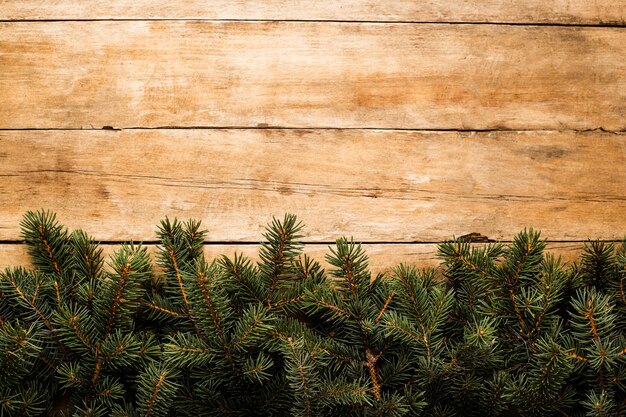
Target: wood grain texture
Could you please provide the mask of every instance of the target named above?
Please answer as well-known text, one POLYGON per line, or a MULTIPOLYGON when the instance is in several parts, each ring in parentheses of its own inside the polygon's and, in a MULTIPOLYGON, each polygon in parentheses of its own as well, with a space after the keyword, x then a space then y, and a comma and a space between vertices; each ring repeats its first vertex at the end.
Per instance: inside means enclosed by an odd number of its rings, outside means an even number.
POLYGON ((275 0, 269 1, 247 0, 191 0, 162 2, 153 0, 118 0, 112 3, 89 0, 56 0, 52 2, 43 0, 0 0, 0 19, 10 20, 19 19, 237 19, 373 21, 492 22, 548 23, 569 24, 623 24, 626 17, 626 6, 622 0, 528 0, 524 1, 492 0, 430 0, 426 1, 406 0, 275 0))
POLYGON ((304 127, 447 129, 603 129, 615 131, 626 130, 626 31, 616 28, 470 25, 267 22, 143 21, 101 21, 93 22, 28 22, 0 23, 0 128, 59 128, 193 126, 251 127, 263 126, 304 127))
MULTIPOLYGON (((369 257, 369 263, 372 273, 387 272, 400 263, 414 265, 420 268, 433 267, 438 267, 439 261, 436 255, 437 251, 437 246, 433 244, 364 244, 363 246, 369 257)), ((19 266, 32 267, 25 245, 14 245, 0 244, 0 271, 9 266, 19 266)), ((258 253, 259 245, 205 245, 204 250, 205 255, 209 261, 224 254, 231 257, 236 253, 242 253, 255 261, 259 260, 258 253)), ((566 262, 572 262, 577 259, 583 247, 581 243, 548 243, 547 251, 561 257, 566 262)), ((304 253, 321 262, 325 269, 331 268, 329 264, 325 262, 325 255, 329 252, 328 245, 309 244, 304 247, 304 253)), ((103 245, 104 255, 108 256, 118 249, 120 245, 103 245)), ((154 261, 155 245, 147 245, 154 261)))
POLYGON ((201 219, 209 232, 209 242, 259 242, 264 225, 286 212, 296 213, 306 225, 305 240, 309 242, 328 242, 344 234, 366 242, 435 242, 474 232, 499 240, 508 240, 527 225, 543 231, 545 237, 556 241, 623 238, 626 233, 626 138, 624 134, 545 131, 464 133, 452 132, 334 130, 231 130, 166 129, 160 130, 84 131, 0 131, 0 240, 19 240, 18 224, 25 210, 43 207, 58 212, 61 221, 71 228, 83 227, 101 241, 155 240, 155 226, 165 215, 201 219))

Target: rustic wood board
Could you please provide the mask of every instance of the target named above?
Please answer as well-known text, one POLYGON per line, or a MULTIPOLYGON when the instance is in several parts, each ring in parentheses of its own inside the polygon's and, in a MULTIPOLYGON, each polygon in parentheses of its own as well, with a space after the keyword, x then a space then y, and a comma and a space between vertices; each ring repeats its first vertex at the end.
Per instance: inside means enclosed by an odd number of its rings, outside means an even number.
POLYGON ((259 242, 264 225, 288 211, 297 214, 307 226, 304 239, 309 242, 328 242, 344 234, 366 242, 436 242, 475 231, 497 240, 509 240, 525 225, 540 229, 549 240, 622 239, 626 233, 626 135, 597 132, 580 133, 555 131, 493 132, 463 132, 268 129, 260 130, 141 129, 116 131, 0 131, 0 240, 19 240, 19 222, 25 210, 43 207, 58 212, 61 221, 71 228, 83 227, 101 241, 155 240, 155 226, 165 215, 201 219, 209 232, 209 242, 259 242))
MULTIPOLYGON (((364 244, 363 246, 369 257, 369 263, 372 273, 387 272, 400 263, 414 265, 419 268, 438 267, 439 261, 436 255, 437 251, 437 246, 433 244, 364 244)), ((32 267, 25 245, 16 245, 0 244, 0 270, 4 270, 8 266, 17 266, 32 267)), ((231 258, 235 253, 242 253, 255 261, 259 261, 258 254, 259 245, 206 245, 204 251, 208 261, 225 254, 231 258)), ((583 247, 583 243, 549 243, 547 250, 557 256, 561 256, 565 262, 572 262, 577 259, 583 247)), ((332 268, 325 261, 325 255, 329 252, 328 245, 314 244, 307 244, 304 249, 304 253, 321 262, 326 269, 332 268)), ((120 245, 103 245, 104 253, 107 257, 117 249, 120 245)), ((154 259, 155 245, 146 245, 152 254, 154 259)))
POLYGON ((395 128, 410 129, 602 129, 620 131, 626 128, 626 31, 619 28, 535 26, 285 22, 133 21, 89 21, 81 22, 0 22, 0 129, 32 128, 155 127, 169 126, 395 128))
POLYGON ((571 24, 623 24, 626 17, 626 4, 621 0, 530 0, 513 2, 504 0, 431 0, 427 1, 405 0, 275 0, 269 1, 247 0, 191 0, 163 2, 152 0, 120 0, 113 2, 99 2, 91 0, 56 0, 52 2, 41 0, 2 0, 0 4, 0 19, 8 20, 25 19, 30 20, 49 19, 243 19, 373 21, 492 22, 544 23, 571 24))

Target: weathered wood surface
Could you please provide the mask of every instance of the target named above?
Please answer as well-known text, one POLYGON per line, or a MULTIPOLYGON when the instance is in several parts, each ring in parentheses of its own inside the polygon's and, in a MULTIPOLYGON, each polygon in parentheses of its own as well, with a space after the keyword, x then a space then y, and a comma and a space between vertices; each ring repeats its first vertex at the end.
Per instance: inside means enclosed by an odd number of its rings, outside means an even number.
POLYGON ((60 220, 71 228, 83 227, 101 241, 155 240, 155 225, 165 216, 201 219, 209 232, 209 242, 258 242, 270 216, 292 211, 306 223, 305 241, 328 242, 344 234, 366 242, 435 242, 474 232, 499 240, 509 240, 525 225, 539 229, 550 240, 621 239, 626 233, 626 138, 624 134, 545 131, 464 133, 452 132, 344 130, 232 130, 164 129, 160 130, 84 131, 0 131, 0 240, 19 240, 19 222, 24 211, 43 207, 58 212, 60 220))
POLYGON ((255 127, 260 126, 306 127, 448 129, 604 129, 616 131, 626 130, 626 31, 619 28, 474 25, 263 22, 154 21, 89 21, 81 22, 36 22, 0 23, 0 128, 57 128, 195 126, 255 127))
MULTIPOLYGON (((437 246, 433 244, 364 244, 363 246, 369 257, 369 263, 372 273, 387 272, 400 263, 414 265, 420 268, 437 267, 440 261, 437 257, 437 246)), ((25 245, 14 245, 0 244, 0 271, 9 266, 17 266, 32 267, 25 245)), ((205 255, 209 261, 224 254, 231 257, 236 253, 242 253, 257 262, 259 245, 206 245, 204 249, 205 255)), ((570 263, 577 259, 583 248, 582 243, 548 243, 547 251, 557 256, 561 256, 564 261, 570 263)), ((332 267, 325 261, 325 255, 329 252, 328 245, 314 244, 307 244, 304 249, 304 253, 319 261, 327 269, 332 267)), ((120 245, 103 245, 104 255, 108 256, 117 249, 120 245)), ((153 256, 155 252, 155 245, 146 245, 153 256)))
POLYGON ((516 1, 500 0, 431 0, 427 1, 407 0, 277 0, 268 1, 248 0, 183 0, 166 2, 151 0, 120 0, 112 2, 104 2, 89 0, 0 0, 0 19, 11 20, 20 19, 234 19, 309 20, 370 21, 497 22, 577 24, 623 24, 626 17, 626 6, 623 0, 520 0, 516 1))

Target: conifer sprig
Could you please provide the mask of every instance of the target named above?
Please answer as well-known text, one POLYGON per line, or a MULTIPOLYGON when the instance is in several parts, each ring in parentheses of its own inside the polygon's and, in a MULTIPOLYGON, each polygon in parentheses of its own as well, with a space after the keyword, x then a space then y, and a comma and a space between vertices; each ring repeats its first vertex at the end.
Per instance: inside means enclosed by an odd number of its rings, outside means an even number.
POLYGON ((415 269, 409 259, 386 274, 372 275, 364 248, 353 240, 339 237, 325 259, 329 269, 302 253, 302 225, 292 214, 268 224, 257 262, 240 254, 205 260, 203 246, 207 233, 198 221, 163 220, 158 229, 157 270, 155 275, 147 248, 136 244, 123 245, 105 260, 102 249, 85 231, 66 231, 53 214, 42 210, 25 214, 21 229, 35 268, 10 267, 0 273, 0 415, 17 416, 340 416, 589 416, 618 417, 626 413, 626 244, 588 241, 578 263, 570 266, 546 252, 546 242, 532 229, 521 231, 510 244, 473 245, 460 239, 439 244, 440 269, 415 269))

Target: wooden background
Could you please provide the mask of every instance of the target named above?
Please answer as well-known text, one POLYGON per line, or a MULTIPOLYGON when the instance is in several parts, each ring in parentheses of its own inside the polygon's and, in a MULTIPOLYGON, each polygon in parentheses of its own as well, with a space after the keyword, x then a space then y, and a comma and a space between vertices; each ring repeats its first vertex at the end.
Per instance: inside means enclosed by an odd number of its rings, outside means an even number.
POLYGON ((28 263, 18 229, 24 211, 42 207, 54 210, 69 228, 83 227, 112 251, 119 242, 132 239, 154 243, 157 221, 165 216, 200 218, 209 230, 207 254, 256 251, 263 227, 273 216, 293 211, 306 223, 307 250, 320 258, 329 243, 344 234, 366 243, 374 270, 384 270, 400 261, 433 266, 436 242, 473 232, 505 242, 526 225, 542 230, 552 250, 572 260, 587 238, 620 240, 626 233, 626 0, 457 0, 253 0, 187 0, 183 1, 121 0, 106 3, 89 0, 0 0, 0 266, 28 263))

